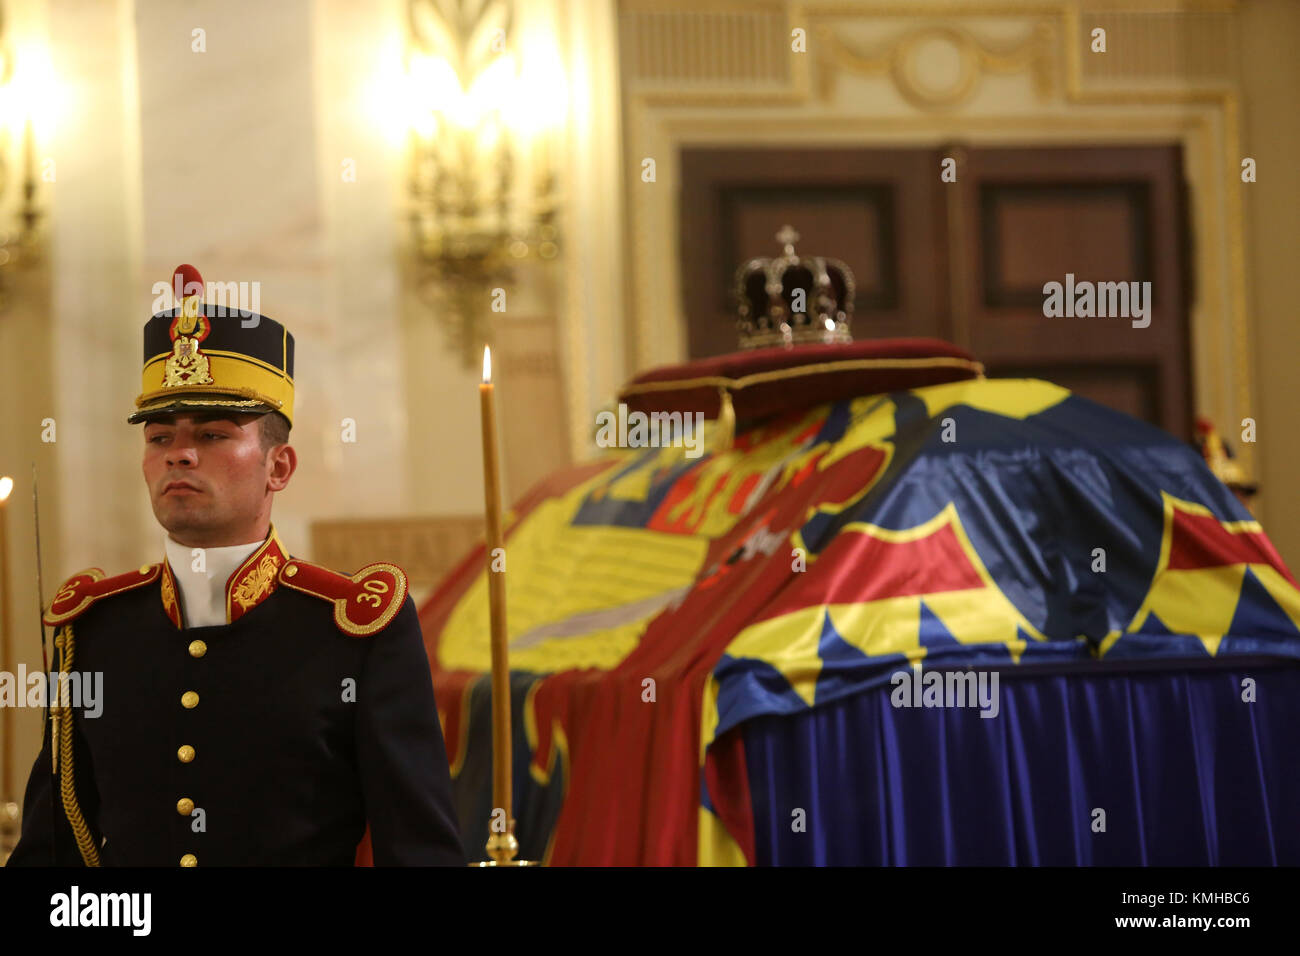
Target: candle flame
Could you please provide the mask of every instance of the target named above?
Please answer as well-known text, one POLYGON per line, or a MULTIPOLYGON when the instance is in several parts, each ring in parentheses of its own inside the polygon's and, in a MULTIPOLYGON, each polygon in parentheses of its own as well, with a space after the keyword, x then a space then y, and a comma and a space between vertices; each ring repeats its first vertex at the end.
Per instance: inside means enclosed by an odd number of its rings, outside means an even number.
POLYGON ((491 363, 490 346, 485 345, 484 351, 483 368, 483 378, 482 380, 484 384, 491 384, 492 379, 491 374, 491 363))
POLYGON ((8 476, 0 477, 0 502, 4 502, 9 496, 13 487, 13 479, 8 476))

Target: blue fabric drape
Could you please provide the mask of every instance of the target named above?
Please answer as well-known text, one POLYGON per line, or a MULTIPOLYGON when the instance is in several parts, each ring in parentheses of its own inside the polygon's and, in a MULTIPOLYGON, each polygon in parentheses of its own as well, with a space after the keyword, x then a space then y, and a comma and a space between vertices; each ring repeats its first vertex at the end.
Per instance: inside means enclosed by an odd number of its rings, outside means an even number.
POLYGON ((975 708, 893 708, 888 688, 863 693, 795 715, 756 718, 743 725, 758 865, 1300 865, 1300 666, 1233 660, 1231 669, 1163 671, 1001 676, 999 716, 983 719, 975 708), (1255 680, 1255 701, 1243 702, 1244 679, 1255 680), (1093 832, 1097 809, 1104 811, 1105 832, 1093 832))

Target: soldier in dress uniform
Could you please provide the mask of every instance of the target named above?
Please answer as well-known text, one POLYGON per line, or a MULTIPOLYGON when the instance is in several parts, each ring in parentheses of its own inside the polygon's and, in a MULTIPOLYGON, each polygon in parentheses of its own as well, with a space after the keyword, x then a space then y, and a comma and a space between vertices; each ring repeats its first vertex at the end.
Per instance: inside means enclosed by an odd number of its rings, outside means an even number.
POLYGON ((62 674, 102 674, 97 715, 68 696, 50 711, 44 742, 26 787, 22 833, 9 865, 350 865, 367 828, 376 865, 464 865, 428 660, 404 571, 392 564, 373 564, 348 577, 292 556, 269 521, 273 495, 288 485, 297 457, 287 441, 293 414, 294 338, 269 317, 227 310, 201 301, 202 280, 192 266, 181 266, 174 278, 183 305, 153 316, 144 328, 143 390, 128 421, 145 424, 143 471, 156 518, 167 532, 164 560, 109 578, 96 568, 74 574, 58 591, 43 620, 55 630, 55 668, 62 674))

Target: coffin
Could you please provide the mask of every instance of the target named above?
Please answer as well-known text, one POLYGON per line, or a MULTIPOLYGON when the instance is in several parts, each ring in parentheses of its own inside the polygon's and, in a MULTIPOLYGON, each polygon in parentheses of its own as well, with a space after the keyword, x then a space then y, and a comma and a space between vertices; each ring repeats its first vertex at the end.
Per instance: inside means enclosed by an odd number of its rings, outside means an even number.
MULTIPOLYGON (((727 401, 734 407, 735 437, 691 458, 684 446, 607 449, 602 457, 548 476, 512 505, 505 537, 513 728, 513 802, 522 856, 555 865, 846 864, 1300 864, 1300 761, 1295 759, 1293 701, 1300 698, 1300 590, 1259 524, 1210 472, 1197 452, 1164 432, 1043 381, 985 379, 975 358, 949 345, 912 340, 752 352, 650 372, 629 383, 621 397, 632 411, 702 412, 711 421, 727 401)), ((488 605, 484 550, 480 544, 443 579, 420 609, 467 851, 481 859, 492 807, 488 605)))

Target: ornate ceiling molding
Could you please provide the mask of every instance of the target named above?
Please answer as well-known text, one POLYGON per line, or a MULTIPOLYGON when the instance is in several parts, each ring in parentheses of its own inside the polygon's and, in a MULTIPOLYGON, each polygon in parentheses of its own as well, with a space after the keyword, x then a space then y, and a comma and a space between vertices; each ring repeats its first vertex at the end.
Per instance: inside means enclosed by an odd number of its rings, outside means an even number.
POLYGON ((985 74, 1010 74, 1029 71, 1039 98, 1047 101, 1053 94, 1053 68, 1057 51, 1053 28, 1047 20, 1036 20, 1026 37, 1013 43, 997 43, 980 38, 967 29, 942 23, 928 24, 902 33, 887 43, 870 50, 859 49, 828 24, 816 27, 817 94, 825 101, 831 97, 839 70, 867 76, 888 75, 901 96, 918 109, 951 109, 961 106, 972 96, 985 74), (951 82, 935 84, 923 79, 923 60, 928 56, 932 62, 947 60, 956 64, 956 76, 951 82))

